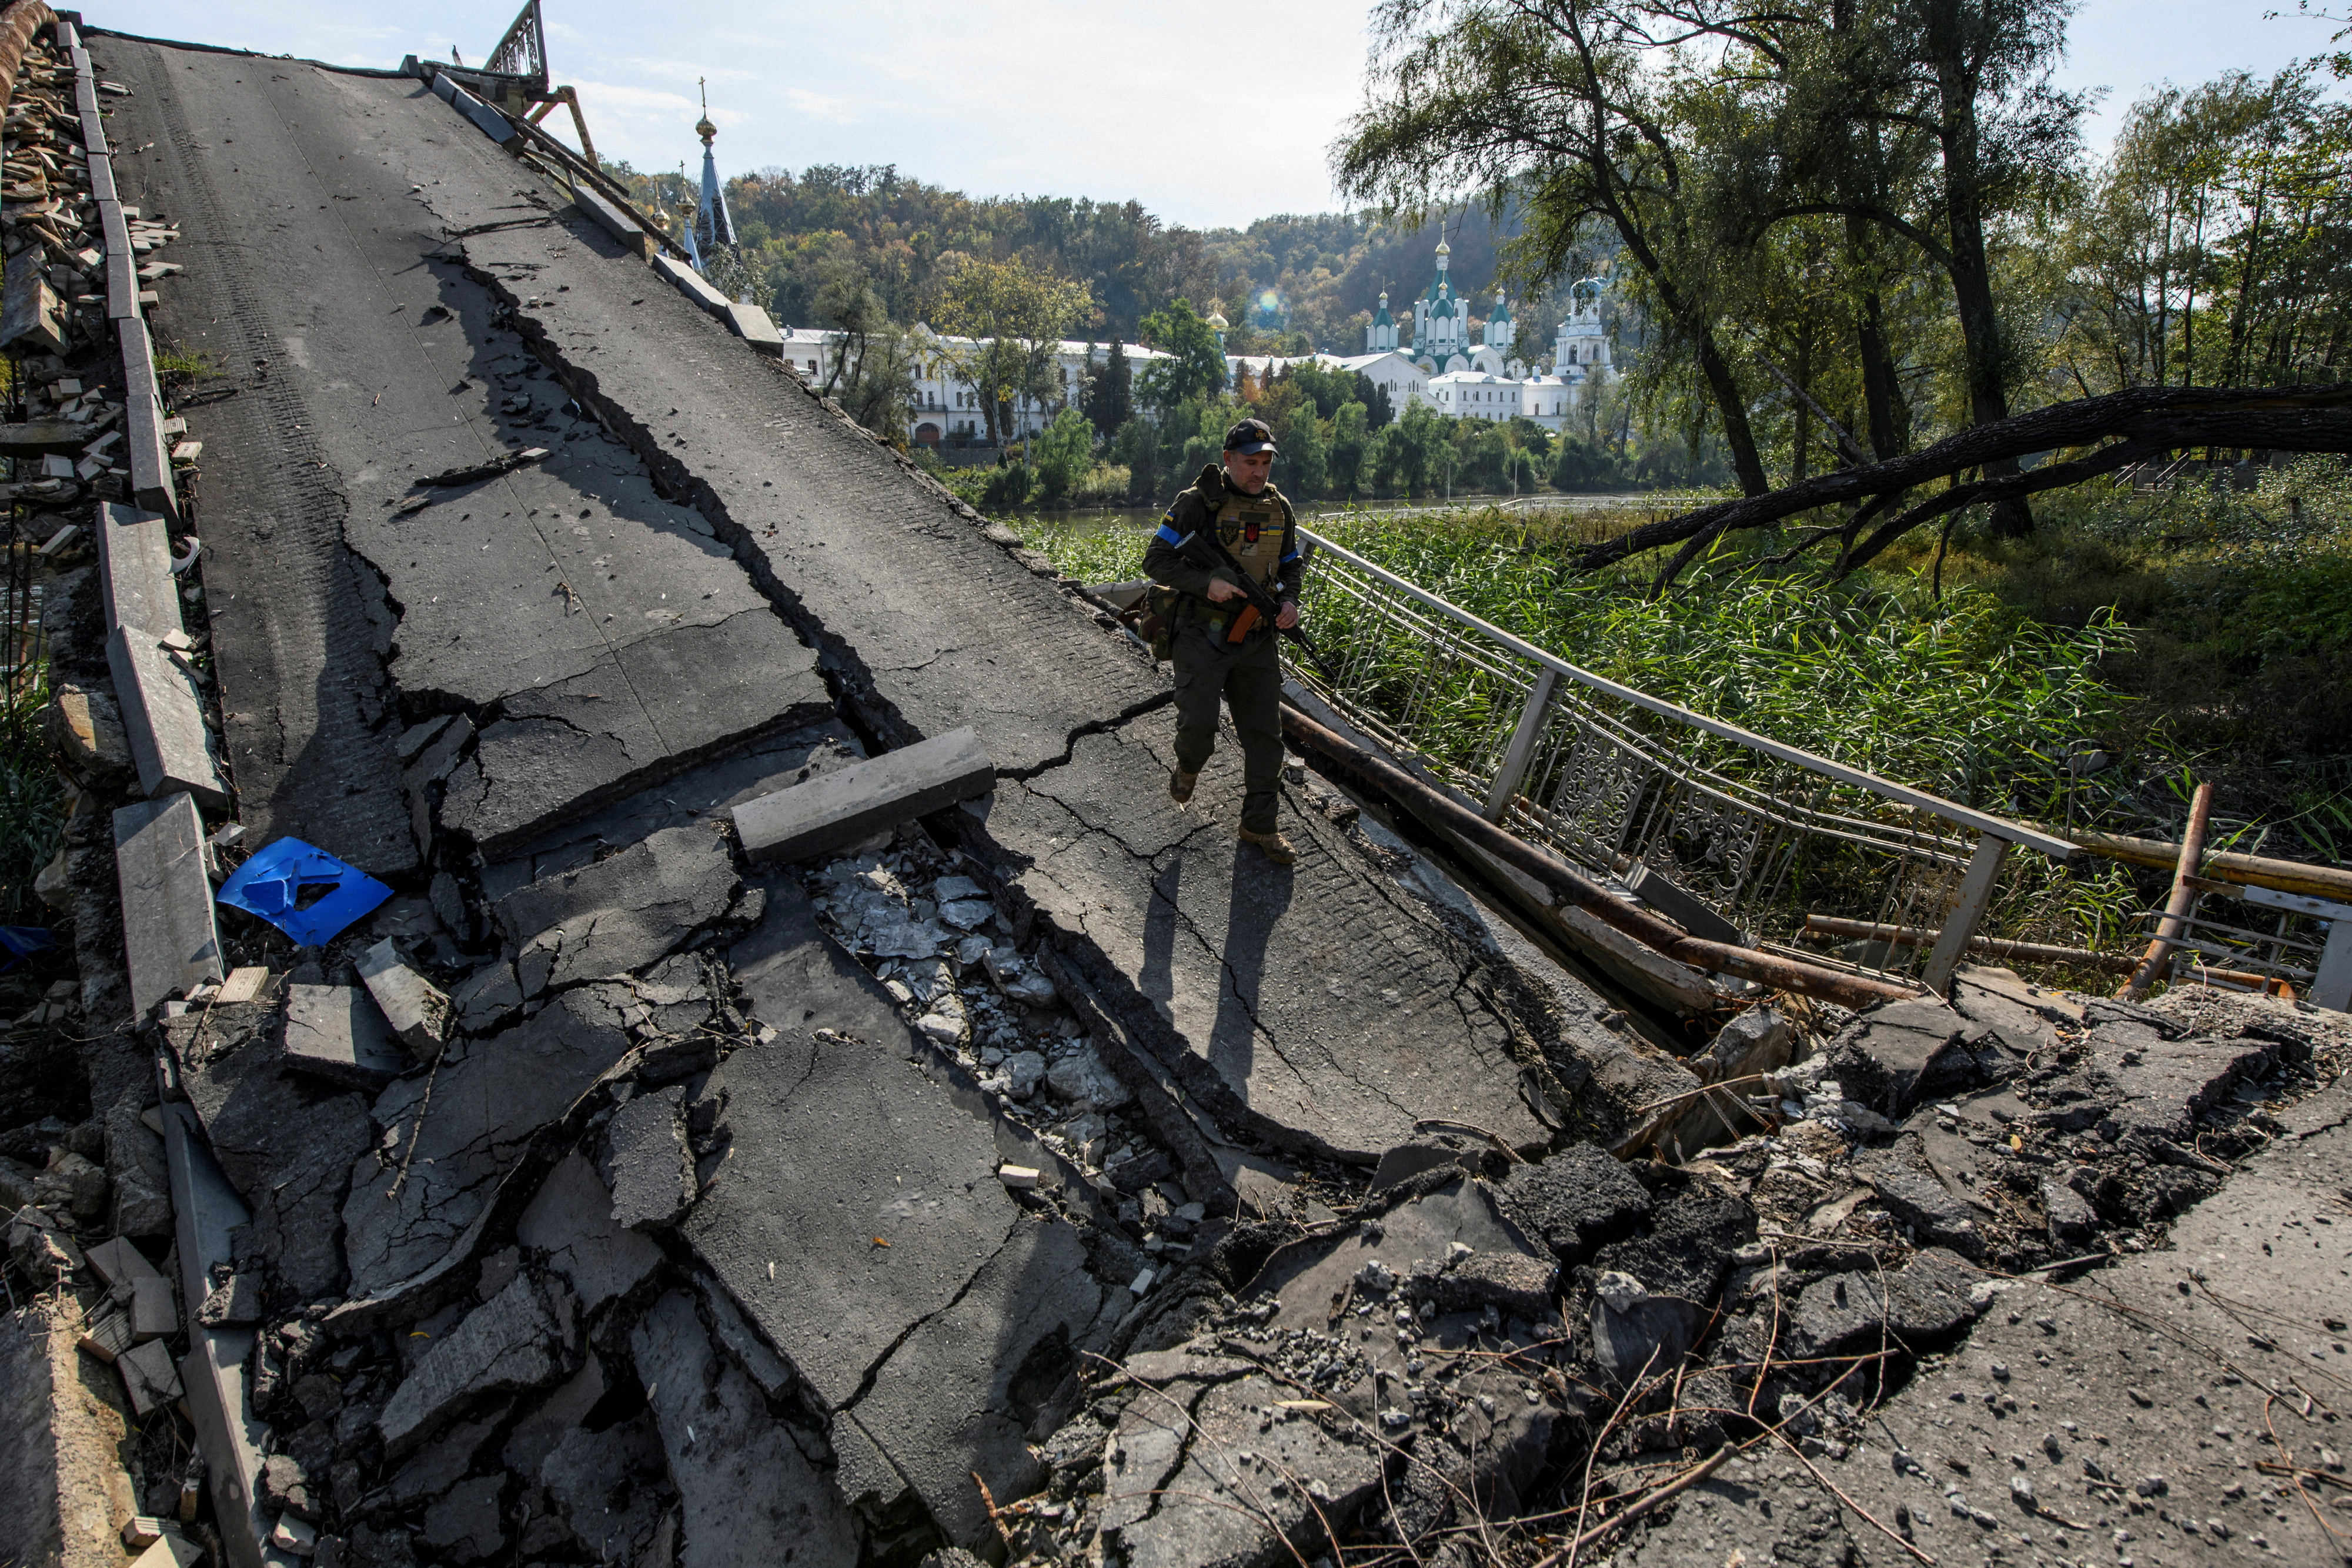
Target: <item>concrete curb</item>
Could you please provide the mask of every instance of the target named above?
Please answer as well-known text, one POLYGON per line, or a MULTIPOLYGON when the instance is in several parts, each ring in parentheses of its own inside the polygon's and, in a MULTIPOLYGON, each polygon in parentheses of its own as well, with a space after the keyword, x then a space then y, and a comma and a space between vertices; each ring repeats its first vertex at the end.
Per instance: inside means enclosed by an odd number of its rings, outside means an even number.
POLYGON ((669 259, 663 256, 655 238, 610 201, 583 181, 576 181, 570 187, 576 205, 641 259, 657 260, 669 259))
POLYGON ((667 255, 656 255, 650 260, 653 270, 668 280, 691 301, 714 317, 723 317, 730 308, 731 302, 688 265, 667 255))
POLYGON ((95 521, 101 599, 110 631, 126 625, 143 629, 157 635, 184 631, 185 624, 171 570, 172 559, 166 518, 112 502, 100 502, 95 521))
POLYGON ((215 810, 226 810, 230 803, 227 787, 219 768, 216 744, 205 720, 201 695, 193 674, 159 642, 157 633, 134 626, 117 626, 108 637, 107 654, 116 696, 143 792, 152 799, 184 790, 215 810))
POLYGON ((118 322, 136 318, 140 315, 134 252, 129 237, 127 220, 117 197, 97 202, 102 246, 105 256, 109 319, 118 322))
POLYGON ((127 456, 134 497, 140 507, 176 520, 179 515, 154 370, 152 336, 143 319, 134 315, 118 323, 125 376, 125 421, 127 456))
POLYGON ((134 1016, 144 1020, 163 999, 197 984, 220 981, 226 974, 215 920, 212 884, 204 866, 202 824, 193 797, 184 794, 121 808, 112 815, 125 943, 134 1016))
POLYGON ((190 1350, 180 1364, 181 1382, 207 1464, 207 1475, 226 1558, 238 1568, 295 1568, 295 1562, 268 1545, 271 1523, 258 1498, 265 1427, 252 1416, 247 1385, 257 1333, 252 1328, 215 1328, 195 1322, 195 1312, 211 1291, 211 1267, 233 1261, 232 1231, 250 1220, 250 1213, 214 1161, 192 1109, 182 1101, 162 1106, 184 1302, 190 1323, 190 1350))

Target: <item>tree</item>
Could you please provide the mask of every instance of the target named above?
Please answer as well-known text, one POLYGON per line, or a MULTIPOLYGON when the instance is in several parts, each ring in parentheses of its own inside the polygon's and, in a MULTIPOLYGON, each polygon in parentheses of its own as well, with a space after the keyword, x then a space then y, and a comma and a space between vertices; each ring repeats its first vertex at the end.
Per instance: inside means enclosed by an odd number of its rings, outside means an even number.
POLYGON ((1010 436, 1012 413, 1023 397, 1045 407, 1061 395, 1055 359, 1063 333, 1090 307, 1086 288, 1019 260, 998 262, 966 256, 949 267, 933 309, 933 324, 950 340, 939 345, 941 357, 971 392, 982 413, 988 444, 1001 447, 1010 436))
POLYGON ((1101 369, 1094 375, 1087 391, 1085 411, 1097 434, 1108 440, 1131 415, 1133 405, 1132 370, 1120 338, 1113 337, 1101 369))
POLYGON ((1352 500, 1364 483, 1368 453, 1374 438, 1364 403, 1352 402, 1340 405, 1332 417, 1332 431, 1326 464, 1326 484, 1328 494, 1352 500))
POLYGON ((1027 461, 1037 480, 1040 503, 1053 507, 1063 503, 1076 492, 1093 466, 1094 431, 1087 417, 1075 408, 1063 408, 1050 425, 1029 442, 1027 461))
POLYGON ((831 267, 817 300, 820 316, 840 331, 820 391, 834 399, 861 424, 897 442, 904 441, 907 413, 915 392, 915 354, 905 332, 889 322, 886 307, 861 267, 842 259, 831 267))
MULTIPOLYGON (((1844 218, 1851 261, 1866 274, 1876 263, 1872 232, 1916 248, 1946 277, 1962 350, 1961 398, 1972 423, 2007 419, 2011 393, 2032 366, 1996 302, 1990 231, 2007 216, 2025 211, 2069 176, 2080 149, 2078 125, 2088 98, 2057 91, 2050 74, 2063 54, 2068 0, 1808 0, 1759 15, 1732 0, 1693 0, 1654 7, 1656 17, 1722 42, 1730 49, 1719 76, 1759 109, 1750 139, 1712 137, 1727 162, 1760 186, 1747 226, 1753 238, 1775 224, 1817 212, 1844 218)), ((1870 334, 1878 325, 1865 300, 1863 362, 1874 413, 1893 417, 1886 356, 1870 334)), ((2020 491, 1994 507, 1995 530, 2013 536, 2032 529, 2032 516, 2020 491)), ((1874 419, 1874 442, 1883 458, 1895 443, 1874 419)))
POLYGON ((1744 490, 1759 495, 1769 486, 1748 424, 1748 398, 1717 335, 1711 290, 1715 256, 1685 188, 1690 152, 1675 120, 1669 88, 1647 57, 1656 46, 1641 9, 1592 0, 1383 0, 1373 14, 1372 101, 1353 118, 1333 157, 1341 188, 1394 210, 1416 214, 1457 193, 1475 193, 1495 217, 1515 205, 1526 220, 1522 234, 1507 246, 1508 267, 1528 293, 1557 284, 1589 248, 1591 225, 1607 224, 1654 293, 1662 323, 1688 351, 1709 393, 1744 490))
POLYGON ((1139 334, 1144 343, 1171 357, 1150 361, 1139 382, 1139 390, 1146 401, 1165 414, 1189 401, 1223 392, 1227 380, 1223 351, 1213 328, 1194 311, 1189 299, 1179 298, 1144 318, 1139 334))

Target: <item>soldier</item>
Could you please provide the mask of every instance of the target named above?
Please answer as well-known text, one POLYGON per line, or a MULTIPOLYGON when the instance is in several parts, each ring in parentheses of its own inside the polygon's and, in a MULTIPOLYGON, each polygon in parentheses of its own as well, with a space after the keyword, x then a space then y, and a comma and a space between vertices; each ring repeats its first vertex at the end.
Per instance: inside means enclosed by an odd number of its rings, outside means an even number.
POLYGON ((1297 854, 1277 831, 1278 784, 1283 755, 1279 714, 1281 680, 1275 629, 1257 617, 1237 642, 1230 634, 1248 601, 1229 570, 1204 570, 1180 556, 1176 548, 1191 532, 1208 526, 1241 567, 1281 602, 1279 628, 1296 626, 1302 567, 1293 508, 1267 480, 1276 450, 1267 424, 1245 418, 1225 433, 1223 467, 1205 466, 1195 485, 1176 497, 1146 554, 1144 570, 1152 580, 1177 591, 1171 621, 1177 715, 1176 768, 1170 778, 1170 794, 1180 805, 1188 801, 1214 746, 1219 698, 1225 699, 1244 759, 1244 795, 1239 836, 1278 864, 1291 864, 1297 854))

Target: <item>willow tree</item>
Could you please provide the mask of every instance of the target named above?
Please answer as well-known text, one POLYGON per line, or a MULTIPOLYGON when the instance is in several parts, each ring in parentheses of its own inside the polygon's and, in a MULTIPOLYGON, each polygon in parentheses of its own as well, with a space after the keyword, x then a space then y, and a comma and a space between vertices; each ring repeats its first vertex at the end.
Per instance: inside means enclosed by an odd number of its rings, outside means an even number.
POLYGON ((1748 397, 1719 338, 1715 292, 1719 255, 1690 197, 1693 153, 1672 100, 1674 87, 1654 67, 1659 42, 1643 8, 1586 0, 1382 0, 1372 15, 1374 41, 1368 100, 1333 151, 1335 172, 1346 193, 1415 217, 1463 193, 1482 198, 1496 215, 1516 208, 1522 232, 1504 247, 1506 267, 1529 295, 1558 284, 1588 249, 1594 225, 1614 233, 1654 306, 1659 350, 1687 352, 1707 392, 1741 487, 1752 497, 1770 487, 1749 421, 1748 397))

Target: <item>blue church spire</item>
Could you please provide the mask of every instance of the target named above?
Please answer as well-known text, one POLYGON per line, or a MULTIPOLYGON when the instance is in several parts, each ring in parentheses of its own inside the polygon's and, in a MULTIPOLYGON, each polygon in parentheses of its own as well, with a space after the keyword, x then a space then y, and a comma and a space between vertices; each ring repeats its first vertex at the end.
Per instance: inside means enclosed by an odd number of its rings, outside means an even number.
POLYGON ((698 269, 707 270, 707 259, 720 246, 733 247, 739 243, 716 169, 712 144, 718 131, 708 116, 707 78, 702 79, 703 116, 695 128, 704 145, 699 202, 691 233, 691 248, 698 269))

